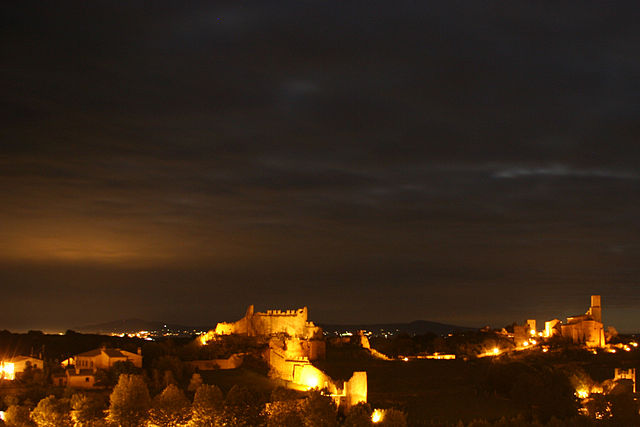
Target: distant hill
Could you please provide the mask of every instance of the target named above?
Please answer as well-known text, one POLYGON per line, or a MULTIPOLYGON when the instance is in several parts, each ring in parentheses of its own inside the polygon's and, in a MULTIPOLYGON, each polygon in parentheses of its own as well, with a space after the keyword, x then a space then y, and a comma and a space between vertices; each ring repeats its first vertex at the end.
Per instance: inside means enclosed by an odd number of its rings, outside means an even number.
MULTIPOLYGON (((422 320, 406 323, 362 324, 320 324, 324 331, 330 334, 337 334, 349 331, 354 333, 361 329, 370 331, 375 333, 383 331, 397 333, 406 333, 412 335, 423 334, 431 332, 440 335, 461 331, 478 329, 479 328, 466 327, 422 320)), ((115 333, 130 333, 143 330, 148 331, 206 331, 211 329, 215 326, 193 326, 176 324, 159 321, 150 321, 137 318, 132 318, 97 324, 87 325, 71 328, 72 330, 82 333, 100 333, 104 334, 115 333)))
POLYGON ((72 329, 75 331, 85 333, 129 333, 143 330, 148 331, 200 331, 212 329, 210 326, 192 326, 167 323, 160 321, 149 321, 136 318, 120 320, 105 323, 81 326, 72 329))
POLYGON ((406 333, 412 335, 417 335, 429 333, 433 333, 439 335, 468 330, 476 330, 480 328, 466 327, 435 322, 422 320, 406 323, 365 324, 348 324, 344 325, 338 324, 320 324, 324 331, 330 334, 338 334, 342 332, 355 332, 359 330, 366 330, 375 333, 385 332, 402 333, 406 333))

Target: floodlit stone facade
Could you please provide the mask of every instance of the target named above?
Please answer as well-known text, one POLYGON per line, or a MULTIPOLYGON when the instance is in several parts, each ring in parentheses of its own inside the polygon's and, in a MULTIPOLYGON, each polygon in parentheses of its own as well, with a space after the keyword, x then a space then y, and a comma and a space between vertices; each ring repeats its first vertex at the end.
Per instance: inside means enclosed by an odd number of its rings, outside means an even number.
POLYGON ((636 393, 636 368, 621 369, 623 368, 615 368, 615 372, 614 381, 623 380, 628 380, 632 381, 633 393, 636 393))
MULTIPOLYGON (((591 305, 585 314, 568 317, 566 323, 564 323, 558 319, 549 320, 545 322, 543 331, 539 332, 537 329, 537 324, 535 319, 527 319, 524 325, 514 325, 513 338, 516 347, 526 347, 536 342, 537 337, 551 338, 556 336, 560 336, 569 340, 576 344, 580 344, 590 348, 603 348, 606 344, 602 314, 601 295, 591 295, 591 305)), ((506 330, 502 333, 507 334, 506 330)))
POLYGON ((567 323, 562 325, 560 329, 563 337, 571 339, 575 344, 584 344, 588 347, 605 347, 604 330, 604 326, 602 322, 602 308, 600 295, 591 295, 591 306, 584 315, 567 317, 567 323))
POLYGON ((208 332, 200 337, 200 341, 203 345, 219 336, 235 334, 257 337, 268 342, 268 347, 262 356, 269 365, 271 378, 283 381, 288 388, 307 390, 316 388, 327 391, 337 404, 347 408, 356 404, 367 400, 367 379, 366 372, 355 372, 350 380, 340 384, 312 364, 312 360, 325 359, 326 349, 322 329, 308 320, 307 306, 296 310, 270 310, 256 313, 252 304, 242 319, 230 323, 224 322, 218 323, 215 329, 208 332))
POLYGON ((325 373, 313 365, 307 357, 292 357, 280 348, 275 340, 272 340, 266 353, 265 357, 271 368, 270 376, 275 379, 284 380, 289 388, 301 390, 308 390, 316 388, 327 391, 337 405, 347 409, 362 402, 366 403, 368 390, 367 372, 361 371, 354 372, 349 380, 341 383, 335 381, 325 373))
POLYGON ((567 323, 561 325, 561 335, 572 340, 576 344, 584 344, 588 347, 605 347, 604 326, 602 322, 602 318, 601 295, 591 295, 591 305, 588 311, 583 315, 572 316, 567 318, 567 323))
POLYGON ((215 331, 216 335, 244 334, 250 336, 268 336, 283 333, 293 337, 309 339, 314 338, 322 334, 322 330, 307 319, 309 310, 305 307, 295 310, 268 310, 265 312, 254 312, 254 305, 250 305, 244 317, 236 322, 230 323, 222 322, 217 325, 215 331))
POLYGON ((0 379, 13 380, 18 377, 29 367, 42 370, 43 368, 43 360, 28 356, 16 356, 5 360, 0 360, 0 379))
POLYGON ((200 341, 204 344, 218 336, 235 334, 266 338, 277 336, 283 337, 281 347, 287 351, 289 357, 306 357, 310 360, 325 359, 325 344, 321 328, 316 326, 313 322, 308 321, 308 308, 304 307, 296 310, 268 310, 264 312, 255 312, 254 306, 250 304, 243 318, 235 322, 224 322, 218 323, 215 329, 208 332, 200 337, 200 341))
POLYGON ((552 319, 554 320, 546 321, 545 324, 545 328, 544 335, 549 338, 555 336, 560 335, 561 333, 561 324, 562 322, 558 319, 552 319))

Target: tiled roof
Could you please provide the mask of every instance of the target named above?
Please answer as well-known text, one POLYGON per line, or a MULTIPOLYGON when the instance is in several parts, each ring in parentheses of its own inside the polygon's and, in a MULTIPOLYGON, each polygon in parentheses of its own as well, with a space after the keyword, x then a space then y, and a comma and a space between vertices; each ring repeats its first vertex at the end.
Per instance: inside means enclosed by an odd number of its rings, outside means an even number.
POLYGON ((111 358, 120 357, 127 357, 119 350, 121 349, 114 349, 108 348, 103 351, 111 358))
POLYGON ((100 355, 103 351, 109 358, 124 358, 127 356, 122 353, 120 349, 108 348, 100 348, 92 350, 76 355, 76 357, 94 357, 100 355))
POLYGON ((100 355, 102 350, 99 348, 97 349, 92 350, 76 355, 76 357, 94 357, 100 355))
POLYGON ((25 361, 38 360, 41 360, 33 357, 27 356, 15 356, 11 358, 6 361, 14 363, 25 361))

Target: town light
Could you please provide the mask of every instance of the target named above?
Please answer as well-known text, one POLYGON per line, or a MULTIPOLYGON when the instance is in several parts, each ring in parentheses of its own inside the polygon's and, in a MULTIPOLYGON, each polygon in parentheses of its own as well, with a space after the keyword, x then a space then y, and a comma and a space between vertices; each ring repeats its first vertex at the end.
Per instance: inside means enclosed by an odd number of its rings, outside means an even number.
POLYGON ((580 399, 584 399, 588 397, 589 397, 589 393, 587 390, 583 389, 578 389, 580 390, 576 390, 576 396, 580 398, 580 399))
POLYGON ((300 379, 300 383, 306 386, 308 390, 314 389, 319 387, 320 383, 320 379, 318 374, 312 370, 308 370, 304 369, 302 375, 300 379))
POLYGON ((15 379, 15 365, 12 363, 8 363, 10 364, 5 365, 5 372, 6 372, 9 379, 15 379))
POLYGON ((15 370, 14 363, 8 362, 0 362, 0 378, 7 380, 14 380, 15 378, 15 370))

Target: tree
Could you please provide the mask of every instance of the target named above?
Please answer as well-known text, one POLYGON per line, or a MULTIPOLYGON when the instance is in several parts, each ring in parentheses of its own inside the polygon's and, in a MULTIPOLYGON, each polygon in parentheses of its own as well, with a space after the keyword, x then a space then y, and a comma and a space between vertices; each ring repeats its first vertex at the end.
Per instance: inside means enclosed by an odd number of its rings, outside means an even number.
POLYGON ((303 399, 306 395, 306 393, 291 389, 280 386, 274 389, 271 393, 270 400, 272 402, 278 401, 293 400, 299 400, 303 399))
POLYGON ((125 374, 141 374, 141 369, 136 367, 129 359, 125 361, 119 361, 114 363, 109 370, 108 374, 112 385, 117 383, 120 375, 125 374))
POLYGON ((255 393, 242 386, 234 385, 229 391, 224 403, 224 409, 222 417, 224 425, 234 426, 238 427, 243 426, 251 426, 260 425, 262 420, 261 413, 261 409, 262 405, 259 399, 255 393))
POLYGON ((19 399, 17 395, 13 394, 8 394, 4 396, 3 400, 6 406, 9 407, 13 405, 18 405, 19 403, 19 399))
POLYGON ((192 405, 192 416, 190 426, 197 427, 212 427, 216 425, 216 420, 221 417, 223 410, 223 396, 221 391, 217 386, 213 385, 202 384, 197 388, 192 405))
POLYGON ((188 386, 187 390, 193 393, 195 393, 199 387, 203 384, 202 376, 198 373, 194 373, 191 378, 188 386))
POLYGON ((367 427, 371 426, 372 422, 372 410, 369 404, 364 402, 362 402, 350 408, 345 419, 344 424, 345 427, 367 427))
POLYGON ((31 414, 32 420, 36 423, 38 427, 63 427, 72 425, 71 419, 69 411, 70 411, 69 401, 66 399, 58 399, 52 395, 41 400, 31 414))
POLYGON ((76 425, 78 427, 90 426, 97 421, 103 418, 105 413, 106 405, 105 399, 100 395, 94 395, 88 396, 84 394, 74 394, 71 398, 71 416, 72 420, 76 425))
POLYGON ((334 402, 330 397, 322 395, 321 391, 315 390, 309 391, 309 395, 305 400, 303 406, 303 413, 302 417, 304 427, 330 427, 337 426, 337 409, 334 402))
POLYGON ((406 415, 402 411, 395 409, 389 409, 384 411, 384 415, 379 425, 379 426, 390 427, 406 427, 407 425, 406 415))
POLYGON ((170 384, 164 389, 162 393, 156 396, 153 400, 152 407, 149 414, 149 419, 152 424, 165 427, 175 427, 184 425, 188 420, 190 416, 190 403, 182 391, 175 384, 170 384))
POLYGON ((267 404, 264 412, 267 419, 266 426, 269 427, 297 427, 303 425, 302 412, 303 401, 297 400, 283 400, 279 401, 275 401, 267 404))
POLYGON ((629 426, 634 425, 640 425, 640 417, 638 414, 638 405, 631 392, 616 392, 617 387, 609 396, 612 418, 614 425, 625 425, 629 426))
POLYGON ((184 386, 186 382, 186 379, 191 377, 190 368, 183 362, 175 356, 159 356, 154 362, 154 378, 156 382, 155 387, 162 389, 170 384, 178 384, 184 386))
POLYGON ((135 427, 143 425, 147 417, 147 414, 150 407, 150 399, 148 389, 141 376, 137 375, 122 374, 118 382, 110 396, 110 402, 108 420, 123 427, 135 427))
POLYGON ((29 408, 25 406, 11 405, 5 413, 5 422, 7 426, 14 427, 32 427, 36 425, 31 421, 29 408))

